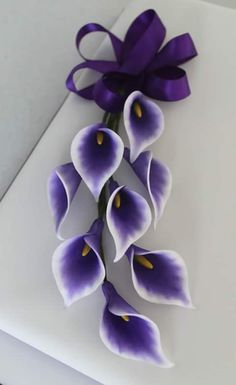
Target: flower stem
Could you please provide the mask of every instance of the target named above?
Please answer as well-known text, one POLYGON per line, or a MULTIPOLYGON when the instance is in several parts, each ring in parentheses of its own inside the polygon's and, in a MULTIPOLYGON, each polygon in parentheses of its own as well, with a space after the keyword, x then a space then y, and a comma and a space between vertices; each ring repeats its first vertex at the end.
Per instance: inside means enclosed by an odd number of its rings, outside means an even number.
MULTIPOLYGON (((98 210, 98 217, 102 219, 104 219, 104 218, 106 211, 107 204, 106 195, 106 185, 105 185, 102 190, 99 197, 98 206, 97 204, 98 210)), ((100 244, 100 255, 104 265, 105 271, 105 276, 104 281, 108 280, 107 279, 107 272, 105 259, 105 255, 103 245, 103 238, 101 233, 100 244)))
MULTIPOLYGON (((117 133, 118 133, 119 129, 119 125, 121 114, 119 113, 113 113, 105 112, 102 122, 110 129, 117 133)), ((107 203, 106 190, 107 192, 108 183, 106 183, 103 188, 100 194, 98 203, 97 208, 98 206, 98 217, 102 219, 104 219, 105 213, 106 213, 107 203)), ((102 259, 105 268, 106 274, 104 281, 107 280, 107 274, 104 249, 103 246, 103 241, 102 236, 101 234, 100 247, 100 255, 102 259)))
POLYGON ((102 122, 109 128, 115 132, 118 133, 119 128, 119 124, 121 115, 121 113, 113 113, 105 112, 102 122))
POLYGON ((104 215, 105 215, 107 203, 106 198, 106 185, 105 185, 102 190, 99 197, 98 206, 98 214, 99 218, 103 219, 104 215))
POLYGON ((104 114, 102 122, 106 124, 107 124, 110 114, 109 112, 105 112, 105 114, 104 114))

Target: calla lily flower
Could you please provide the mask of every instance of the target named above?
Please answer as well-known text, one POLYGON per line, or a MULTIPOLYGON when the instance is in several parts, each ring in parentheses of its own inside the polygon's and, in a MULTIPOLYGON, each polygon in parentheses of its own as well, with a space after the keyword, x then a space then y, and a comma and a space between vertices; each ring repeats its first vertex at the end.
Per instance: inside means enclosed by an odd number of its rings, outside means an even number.
POLYGON ((60 166, 53 170, 50 175, 48 181, 48 196, 49 206, 55 223, 55 227, 57 235, 59 239, 63 239, 60 233, 60 229, 62 224, 65 219, 70 207, 72 201, 81 181, 81 177, 80 176, 74 167, 73 163, 67 163, 60 166))
POLYGON ((164 355, 161 345, 159 329, 150 319, 140 314, 132 307, 120 296, 118 294, 111 283, 107 281, 102 286, 104 295, 106 300, 106 304, 103 315, 100 327, 100 336, 106 347, 114 353, 126 358, 138 360, 143 360, 157 365, 163 367, 169 367, 173 366, 164 355))
POLYGON ((106 128, 103 124, 95 124, 82 129, 75 137, 72 143, 71 150, 71 158, 76 169, 86 184, 97 201, 101 191, 105 183, 117 169, 122 159, 124 148, 121 138, 114 132, 110 129, 106 128))
POLYGON ((163 114, 161 110, 155 102, 151 100, 146 97, 139 91, 133 91, 126 100, 124 107, 124 123, 127 134, 129 139, 130 145, 130 161, 133 163, 142 151, 158 139, 162 133, 164 129, 164 118, 163 114))
POLYGON ((158 220, 162 214, 171 191, 172 179, 170 171, 167 166, 162 163, 158 160, 154 159, 151 152, 147 151, 140 154, 133 164, 130 161, 130 154, 129 149, 126 148, 124 152, 124 157, 130 165, 138 177, 146 188, 148 192, 153 205, 154 213, 154 227, 155 229, 158 220))
POLYGON ((155 251, 149 251, 133 245, 127 250, 126 254, 130 263, 133 283, 136 290, 141 297, 150 302, 172 305, 176 305, 193 308, 188 285, 187 270, 184 261, 176 252, 163 250, 155 251))
POLYGON ((52 267, 54 275, 58 288, 62 295, 66 306, 70 305, 79 299, 88 295, 95 291, 105 278, 105 269, 100 254, 100 240, 103 227, 103 223, 101 219, 96 219, 92 225, 88 233, 73 238, 66 241, 59 246, 54 253, 52 261, 52 267))
POLYGON ((110 186, 112 193, 108 202, 106 215, 108 227, 113 237, 116 248, 116 255, 114 261, 116 262, 120 260, 129 246, 142 236, 147 230, 151 222, 151 211, 147 202, 141 195, 124 186, 118 186, 117 182, 112 182, 110 186))

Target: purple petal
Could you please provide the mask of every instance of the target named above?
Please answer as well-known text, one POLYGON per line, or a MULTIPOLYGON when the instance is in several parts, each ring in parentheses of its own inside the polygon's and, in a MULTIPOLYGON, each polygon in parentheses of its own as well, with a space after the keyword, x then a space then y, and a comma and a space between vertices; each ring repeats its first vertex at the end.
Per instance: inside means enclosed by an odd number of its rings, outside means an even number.
POLYGON ((129 159, 129 150, 125 148, 124 157, 133 169, 136 174, 144 185, 148 191, 153 205, 154 211, 154 227, 156 227, 157 222, 160 218, 162 214, 171 191, 172 179, 170 171, 167 166, 166 166, 158 160, 154 159, 151 152, 147 151, 140 154, 133 164, 129 159))
POLYGON ((193 307, 192 304, 188 284, 187 271, 186 266, 183 260, 176 252, 163 250, 157 251, 149 251, 132 245, 126 253, 131 265, 132 278, 135 289, 141 297, 151 302, 165 304, 170 304, 188 307, 193 307))
POLYGON ((59 246, 54 253, 52 263, 53 272, 58 288, 62 295, 66 306, 70 305, 77 300, 90 294, 96 290, 98 286, 102 283, 105 277, 105 271, 103 263, 99 253, 99 248, 100 240, 103 224, 101 220, 96 220, 92 226, 89 232, 84 235, 75 237, 66 241, 59 246))
POLYGON ((147 202, 141 195, 131 190, 124 186, 120 186, 114 190, 109 199, 107 206, 107 223, 114 240, 116 248, 116 253, 115 262, 121 259, 128 247, 145 233, 150 225, 151 221, 151 211, 147 202))
POLYGON ((166 359, 162 350, 159 330, 157 326, 148 318, 140 314, 133 308, 121 297, 118 294, 110 282, 105 282, 103 285, 103 291, 106 299, 106 303, 100 327, 100 336, 106 347, 114 353, 126 358, 138 360, 142 360, 153 363, 159 366, 166 367, 174 366, 166 359))
POLYGON ((76 192, 81 181, 81 178, 74 167, 73 163, 68 163, 60 166, 51 172, 48 181, 48 198, 49 204, 55 224, 56 233, 59 239, 63 239, 60 234, 60 229, 62 224, 65 219, 70 207, 72 201, 76 192))
POLYGON ((139 155, 147 146, 151 145, 154 141, 158 139, 162 133, 164 128, 164 117, 162 112, 156 103, 149 99, 145 97, 142 93, 138 91, 134 91, 127 99, 125 103, 124 110, 124 122, 130 144, 130 159, 132 163, 134 162, 139 155))
POLYGON ((124 148, 121 138, 114 132, 108 128, 104 128, 102 124, 95 124, 97 125, 92 125, 81 130, 75 137, 72 143, 71 150, 71 156, 75 167, 94 196, 97 201, 101 191, 105 183, 117 169, 122 159, 124 148))

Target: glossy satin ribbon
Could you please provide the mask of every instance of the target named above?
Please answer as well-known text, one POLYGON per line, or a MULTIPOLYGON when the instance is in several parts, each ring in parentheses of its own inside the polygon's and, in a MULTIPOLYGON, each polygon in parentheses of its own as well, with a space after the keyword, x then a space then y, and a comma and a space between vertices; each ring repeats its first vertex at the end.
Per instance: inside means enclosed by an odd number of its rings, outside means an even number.
POLYGON ((139 90, 151 97, 158 100, 171 101, 177 101, 186 98, 190 93, 190 89, 186 72, 178 66, 198 55, 196 49, 190 34, 186 33, 173 38, 161 49, 166 33, 166 29, 162 22, 154 10, 146 10, 135 19, 130 26, 123 41, 99 24, 91 23, 87 24, 80 29, 76 38, 76 45, 80 54, 85 61, 72 69, 66 81, 67 88, 71 91, 86 99, 94 100, 103 110, 111 112, 118 112, 122 110, 125 100, 132 91, 139 90), (116 57, 116 61, 98 60, 91 60, 84 57, 80 50, 80 44, 82 39, 91 32, 104 32, 108 35, 116 57), (94 70, 102 74, 98 81, 82 89, 77 89, 74 79, 74 74, 83 69, 89 69, 94 70))

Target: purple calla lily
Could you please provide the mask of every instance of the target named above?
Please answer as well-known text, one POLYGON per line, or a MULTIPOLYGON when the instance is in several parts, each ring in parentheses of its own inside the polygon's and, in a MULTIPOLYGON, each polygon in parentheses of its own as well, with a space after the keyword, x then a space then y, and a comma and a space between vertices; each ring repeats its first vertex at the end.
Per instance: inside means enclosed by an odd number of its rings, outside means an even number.
POLYGON ((187 33, 174 37, 163 46, 167 30, 154 9, 147 9, 135 18, 127 30, 123 41, 101 25, 94 23, 88 23, 79 30, 76 39, 77 48, 84 61, 73 68, 68 77, 66 83, 68 89, 86 99, 92 100, 105 111, 102 122, 90 125, 80 130, 73 140, 71 146, 71 162, 60 166, 51 172, 48 182, 48 199, 55 225, 57 237, 62 240, 61 227, 69 211, 72 201, 76 202, 77 198, 76 193, 82 180, 87 186, 97 203, 97 218, 86 233, 70 238, 59 245, 52 256, 52 268, 57 286, 67 306, 92 293, 101 285, 106 302, 100 325, 100 337, 107 348, 121 357, 137 360, 142 360, 164 368, 173 366, 164 355, 161 344, 159 328, 150 319, 139 313, 119 295, 112 284, 108 281, 105 250, 102 237, 105 218, 115 245, 114 263, 126 256, 131 267, 131 274, 134 287, 139 295, 150 302, 188 307, 192 307, 186 266, 183 260, 176 252, 168 250, 149 251, 134 244, 148 229, 152 221, 152 214, 148 202, 153 206, 154 229, 162 214, 170 193, 172 179, 169 168, 153 157, 152 152, 145 149, 160 137, 164 129, 164 116, 159 106, 151 98, 164 101, 179 101, 191 94, 186 72, 179 66, 198 55, 191 36, 187 33), (83 56, 80 49, 81 43, 85 36, 95 32, 105 32, 110 40, 115 56, 115 60, 91 60, 83 56), (139 185, 148 201, 140 194, 123 185, 118 185, 113 178, 123 158, 129 165, 129 173, 135 174, 143 186, 139 185), (97 81, 78 90, 74 74, 85 69, 95 71, 101 74, 97 81), (128 137, 129 148, 125 148, 122 139, 118 134, 120 119, 122 110, 125 129, 128 137))
POLYGON ((157 365, 163 367, 169 367, 173 366, 164 355, 161 345, 159 329, 150 319, 140 314, 132 307, 120 296, 118 294, 111 283, 107 281, 103 283, 103 292, 106 300, 106 304, 103 315, 100 327, 100 336, 106 347, 114 353, 126 358, 138 360, 143 360, 157 365))
POLYGON ((90 294, 96 290, 98 286, 102 283, 105 277, 105 269, 100 254, 100 240, 103 227, 103 221, 100 219, 96 219, 92 225, 88 233, 70 239, 61 244, 54 252, 52 263, 52 267, 54 275, 58 288, 62 295, 66 306, 70 305, 77 300, 90 294))
POLYGON ((80 176, 74 167, 73 163, 68 163, 58 167, 54 170, 51 173, 48 180, 48 197, 49 205, 54 220, 56 232, 59 239, 63 239, 60 233, 60 229, 62 224, 65 219, 70 207, 72 201, 81 181, 81 177, 80 176))
POLYGON ((106 218, 107 218, 108 227, 113 237, 116 248, 116 255, 114 261, 116 262, 120 260, 129 246, 142 236, 147 230, 151 222, 151 211, 147 202, 140 194, 131 190, 125 186, 120 186, 114 181, 111 189, 113 191, 109 199, 107 206, 106 218))
POLYGON ((155 229, 158 220, 162 214, 171 191, 172 179, 170 171, 167 166, 162 163, 158 160, 154 159, 151 152, 147 151, 140 154, 133 164, 130 161, 130 154, 129 149, 126 148, 124 152, 124 157, 130 165, 143 184, 146 188, 148 192, 153 205, 154 211, 154 227, 155 229))
POLYGON ((133 245, 127 250, 126 254, 130 262, 133 283, 136 290, 141 297, 151 302, 176 305, 193 308, 188 285, 187 271, 186 266, 183 260, 176 252, 163 250, 155 251, 149 251, 133 245))
POLYGON ((130 144, 130 161, 133 163, 142 151, 160 137, 164 129, 164 117, 162 112, 156 103, 151 100, 147 98, 139 91, 133 91, 126 100, 124 107, 124 123, 129 140, 130 144))
POLYGON ((97 201, 98 201, 99 196, 102 189, 107 180, 111 177, 118 167, 122 159, 124 148, 121 138, 114 132, 111 129, 105 128, 103 124, 95 124, 82 129, 75 137, 72 143, 71 150, 71 157, 76 169, 81 176, 84 182, 85 182, 97 201))

